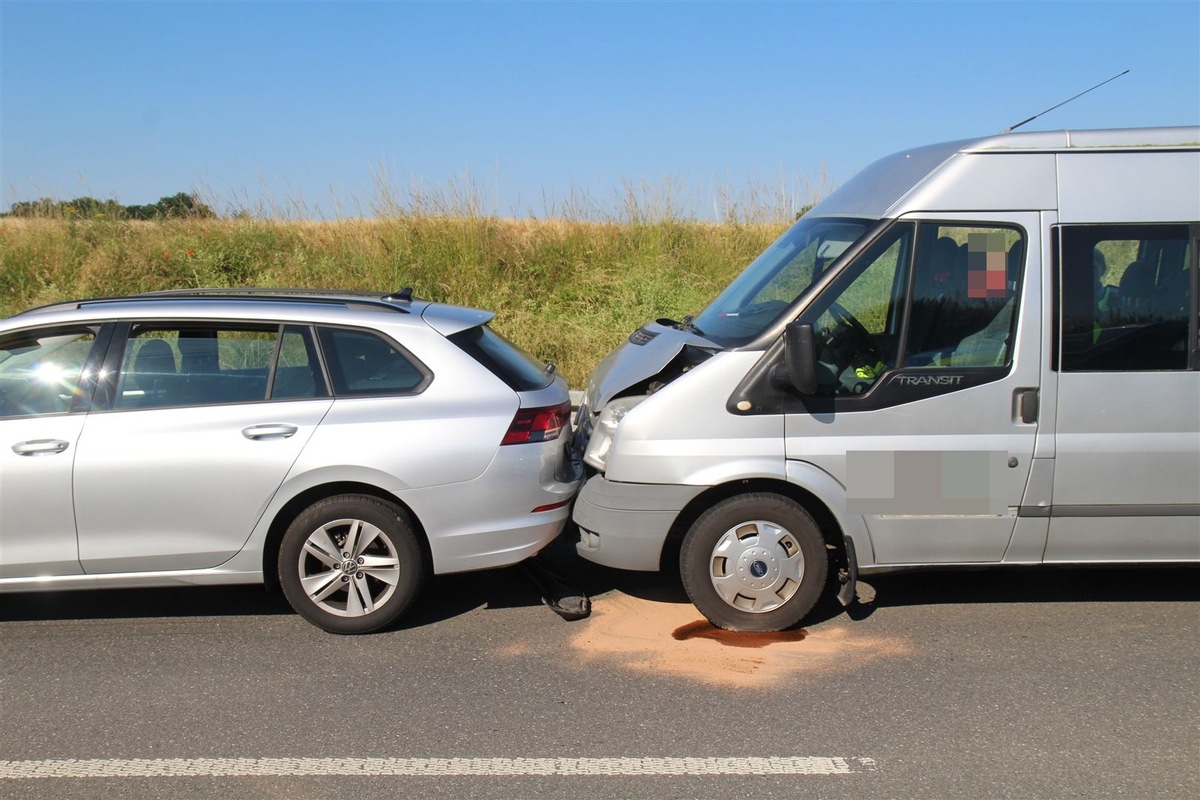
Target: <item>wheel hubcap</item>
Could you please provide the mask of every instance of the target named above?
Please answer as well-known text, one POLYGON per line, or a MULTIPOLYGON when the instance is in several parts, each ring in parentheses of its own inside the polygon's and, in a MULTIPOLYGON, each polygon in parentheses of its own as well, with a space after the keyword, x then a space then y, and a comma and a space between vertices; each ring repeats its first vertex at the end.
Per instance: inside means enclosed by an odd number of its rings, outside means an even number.
POLYGON ((793 596, 799 587, 804 575, 804 559, 797 540, 789 531, 770 521, 754 520, 732 527, 718 539, 710 559, 710 579, 719 596, 732 607, 753 613, 765 613, 781 607, 793 596))
POLYGON ((366 615, 382 607, 394 594, 400 578, 400 563, 395 547, 389 538, 381 529, 362 520, 343 519, 330 522, 314 530, 305 541, 297 565, 302 586, 309 599, 324 611, 341 617, 357 617, 366 615))

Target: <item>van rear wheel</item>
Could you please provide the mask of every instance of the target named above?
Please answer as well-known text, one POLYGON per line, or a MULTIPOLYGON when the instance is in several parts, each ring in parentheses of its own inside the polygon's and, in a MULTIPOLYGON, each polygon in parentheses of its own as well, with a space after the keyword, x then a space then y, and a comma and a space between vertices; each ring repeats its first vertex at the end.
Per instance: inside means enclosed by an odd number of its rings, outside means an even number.
POLYGON ((700 515, 685 537, 680 554, 681 577, 687 594, 704 616, 717 627, 737 631, 779 631, 797 624, 816 604, 827 583, 828 559, 825 542, 816 523, 802 506, 790 498, 770 493, 751 493, 724 500, 700 515))

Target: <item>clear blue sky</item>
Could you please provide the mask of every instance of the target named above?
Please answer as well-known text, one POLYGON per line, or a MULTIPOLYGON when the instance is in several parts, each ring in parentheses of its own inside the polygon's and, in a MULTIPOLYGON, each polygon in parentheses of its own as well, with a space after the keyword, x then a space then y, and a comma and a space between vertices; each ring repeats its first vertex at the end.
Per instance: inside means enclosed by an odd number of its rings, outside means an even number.
POLYGON ((380 175, 401 196, 414 184, 441 188, 469 171, 491 212, 507 216, 546 213, 545 197, 560 204, 573 193, 615 203, 623 182, 684 186, 694 214, 711 217, 713 193, 742 186, 794 183, 798 176, 842 182, 876 158, 911 145, 994 133, 1127 68, 1130 74, 1026 126, 1036 130, 1200 123, 1200 1, 1179 2, 373 3, 327 2, 3 2, 0 209, 17 200, 88 195, 133 204, 192 189, 221 203, 301 205, 312 215, 353 214, 372 203, 380 175))

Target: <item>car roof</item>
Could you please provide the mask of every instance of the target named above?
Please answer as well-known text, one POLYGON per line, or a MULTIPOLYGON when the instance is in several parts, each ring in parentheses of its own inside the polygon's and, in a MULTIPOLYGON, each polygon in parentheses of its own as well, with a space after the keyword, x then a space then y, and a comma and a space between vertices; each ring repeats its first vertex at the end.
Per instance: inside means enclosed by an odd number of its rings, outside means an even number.
POLYGON ((15 321, 56 318, 66 321, 85 318, 98 320, 153 316, 175 319, 249 319, 262 318, 330 323, 362 321, 362 314, 389 314, 388 324, 413 324, 420 320, 446 335, 488 322, 494 315, 484 310, 435 303, 414 297, 409 287, 390 294, 373 292, 281 288, 235 287, 162 291, 131 295, 80 299, 50 304, 18 313, 8 319, 15 321))

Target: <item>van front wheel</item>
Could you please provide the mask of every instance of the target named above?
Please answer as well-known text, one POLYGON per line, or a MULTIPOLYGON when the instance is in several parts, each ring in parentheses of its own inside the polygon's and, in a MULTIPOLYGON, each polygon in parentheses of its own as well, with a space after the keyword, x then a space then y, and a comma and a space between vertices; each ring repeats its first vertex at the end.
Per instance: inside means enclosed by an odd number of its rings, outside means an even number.
POLYGON ((752 493, 725 499, 702 514, 691 527, 683 542, 680 557, 681 578, 688 596, 705 617, 719 628, 738 631, 779 631, 797 624, 815 605, 827 583, 828 559, 824 540, 815 521, 798 502, 778 494, 752 493))

